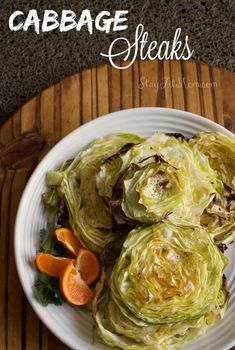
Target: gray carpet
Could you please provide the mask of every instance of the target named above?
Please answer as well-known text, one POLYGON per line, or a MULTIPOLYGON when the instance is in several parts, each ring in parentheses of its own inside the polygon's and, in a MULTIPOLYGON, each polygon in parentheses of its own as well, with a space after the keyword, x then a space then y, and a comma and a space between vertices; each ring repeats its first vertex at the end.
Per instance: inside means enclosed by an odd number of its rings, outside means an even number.
POLYGON ((160 41, 165 40, 171 40, 177 27, 182 27, 182 36, 188 35, 190 46, 194 51, 194 59, 213 65, 219 66, 235 72, 235 0, 209 0, 205 1, 171 0, 161 0, 157 1, 149 0, 116 0, 112 1, 98 0, 88 0, 84 1, 74 0, 53 0, 49 1, 39 0, 32 1, 20 0, 16 1, 8 0, 2 0, 0 4, 0 124, 26 101, 50 85, 61 80, 65 77, 84 69, 108 61, 100 56, 100 52, 107 52, 111 42, 115 37, 124 36, 133 43, 136 25, 142 23, 150 35, 149 41, 154 40, 160 41), (36 35, 32 28, 27 31, 11 32, 8 27, 8 18, 13 11, 20 10, 26 13, 33 8, 37 9, 41 17, 44 9, 52 9, 60 13, 64 9, 71 9, 79 16, 82 9, 89 8, 94 16, 102 10, 108 10, 112 13, 115 9, 124 10, 129 10, 128 19, 128 29, 124 32, 106 34, 95 30, 91 37, 85 28, 78 32, 74 30, 66 33, 61 33, 57 31, 36 35))

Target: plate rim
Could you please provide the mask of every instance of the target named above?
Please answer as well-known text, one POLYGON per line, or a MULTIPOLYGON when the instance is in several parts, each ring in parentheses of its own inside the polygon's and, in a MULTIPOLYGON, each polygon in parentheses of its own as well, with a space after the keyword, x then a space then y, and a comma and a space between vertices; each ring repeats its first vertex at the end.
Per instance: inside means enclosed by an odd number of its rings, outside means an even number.
MULTIPOLYGON (((214 130, 216 129, 226 135, 235 139, 235 134, 216 122, 195 113, 173 108, 157 107, 139 107, 135 108, 124 109, 106 114, 81 125, 60 140, 49 150, 39 162, 33 171, 24 189, 19 202, 15 219, 14 230, 14 256, 17 272, 22 288, 27 299, 39 319, 54 335, 66 345, 73 349, 72 342, 71 343, 61 335, 59 329, 57 329, 50 323, 51 321, 46 319, 39 307, 37 307, 38 302, 32 298, 27 289, 25 283, 24 285, 23 273, 20 262, 21 257, 18 253, 18 238, 20 230, 20 222, 25 200, 29 190, 33 183, 38 173, 47 161, 56 150, 60 148, 62 144, 75 135, 77 132, 87 128, 93 127, 94 128, 108 118, 111 123, 111 118, 124 117, 124 115, 131 117, 135 117, 139 112, 156 113, 157 115, 160 113, 167 115, 170 113, 178 119, 189 119, 192 121, 198 121, 214 130)), ((228 343, 222 348, 220 350, 226 350, 235 345, 235 335, 233 340, 228 343)))

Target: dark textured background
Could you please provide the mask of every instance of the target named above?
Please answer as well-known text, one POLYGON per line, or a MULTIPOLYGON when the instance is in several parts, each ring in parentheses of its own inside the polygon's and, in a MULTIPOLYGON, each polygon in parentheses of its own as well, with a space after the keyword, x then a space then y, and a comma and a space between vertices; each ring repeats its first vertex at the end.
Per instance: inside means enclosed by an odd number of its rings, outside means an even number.
POLYGON ((171 40, 176 28, 181 27, 183 36, 188 34, 190 47, 195 53, 193 58, 209 64, 218 66, 235 71, 235 0, 210 0, 204 1, 190 0, 161 0, 157 1, 151 0, 116 0, 112 1, 100 0, 96 1, 62 0, 53 0, 49 1, 39 0, 32 1, 22 0, 17 1, 7 0, 0 0, 0 124, 21 105, 30 98, 48 86, 74 73, 105 61, 100 55, 100 52, 107 52, 110 44, 114 38, 114 34, 106 34, 95 30, 91 37, 85 28, 80 32, 72 31, 65 33, 60 33, 58 29, 53 32, 36 34, 32 28, 25 32, 11 32, 8 28, 8 18, 13 11, 18 10, 25 12, 32 8, 36 8, 41 15, 44 9, 52 9, 60 13, 62 9, 70 9, 77 13, 78 19, 82 9, 87 8, 91 10, 94 15, 102 10, 129 10, 128 21, 128 29, 124 32, 116 32, 115 36, 124 36, 133 42, 136 25, 142 23, 150 35, 149 40, 171 40))

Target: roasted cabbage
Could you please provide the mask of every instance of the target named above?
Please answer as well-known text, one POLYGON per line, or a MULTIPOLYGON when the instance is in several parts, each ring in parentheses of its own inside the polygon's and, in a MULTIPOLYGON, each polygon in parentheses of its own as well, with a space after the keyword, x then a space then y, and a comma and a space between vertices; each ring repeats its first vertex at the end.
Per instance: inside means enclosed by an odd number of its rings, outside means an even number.
POLYGON ((191 139, 186 139, 180 134, 166 134, 162 132, 156 132, 150 138, 144 139, 136 135, 128 134, 116 134, 97 139, 73 159, 65 161, 58 170, 52 170, 47 174, 48 192, 42 195, 45 209, 59 212, 65 208, 68 212, 69 224, 85 248, 91 249, 99 255, 103 266, 103 271, 95 289, 95 296, 93 300, 94 340, 125 350, 177 350, 186 342, 195 338, 223 317, 228 297, 223 274, 228 261, 222 251, 235 239, 235 143, 233 139, 219 133, 201 132, 191 139))
POLYGON ((97 287, 97 293, 93 303, 93 313, 95 321, 95 338, 109 345, 125 349, 176 349, 185 342, 204 332, 208 326, 221 319, 225 309, 227 298, 227 293, 223 283, 223 272, 228 260, 213 242, 203 228, 193 227, 189 228, 177 226, 167 221, 149 226, 142 226, 131 231, 128 235, 123 245, 122 251, 111 272, 104 272, 103 279, 97 287))
POLYGON ((210 166, 216 173, 222 184, 217 190, 217 192, 209 206, 205 210, 201 218, 201 224, 206 227, 217 243, 232 243, 235 239, 235 140, 223 134, 214 132, 207 133, 205 132, 201 132, 188 142, 190 146, 206 156, 209 162, 210 166))

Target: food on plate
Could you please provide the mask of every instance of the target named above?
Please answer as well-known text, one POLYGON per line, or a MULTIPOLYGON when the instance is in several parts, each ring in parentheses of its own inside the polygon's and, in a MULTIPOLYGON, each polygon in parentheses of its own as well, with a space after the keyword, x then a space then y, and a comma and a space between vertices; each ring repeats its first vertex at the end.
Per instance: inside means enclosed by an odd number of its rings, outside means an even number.
POLYGON ((127 152, 105 162, 102 166, 97 176, 98 181, 97 186, 99 193, 108 201, 113 209, 113 214, 118 222, 122 223, 123 220, 130 220, 148 224, 155 223, 166 217, 173 222, 181 221, 181 222, 198 224, 200 221, 200 217, 204 210, 210 202, 217 185, 217 179, 213 178, 214 172, 208 165, 206 157, 202 156, 199 152, 192 150, 186 141, 158 132, 150 138, 139 144, 134 146, 127 152), (114 183, 117 177, 118 181, 114 183), (121 164, 120 168, 117 164, 121 164))
POLYGON ((110 157, 119 152, 124 152, 123 146, 127 148, 133 146, 133 144, 143 141, 143 139, 134 135, 122 134, 118 134, 99 139, 93 142, 86 150, 82 151, 71 161, 64 162, 58 171, 49 172, 47 176, 48 183, 52 189, 43 196, 46 206, 52 210, 57 209, 61 198, 63 198, 69 213, 69 221, 73 231, 83 246, 95 252, 100 253, 107 243, 116 238, 112 230, 112 215, 107 205, 103 199, 98 193, 96 189, 96 174, 105 160, 110 157))
POLYGON ((55 230, 55 234, 58 241, 61 242, 64 247, 75 257, 77 257, 78 254, 80 249, 82 248, 82 246, 77 238, 70 229, 66 228, 59 228, 55 230))
POLYGON ((41 274, 35 285, 37 299, 44 305, 51 303, 60 304, 57 299, 58 299, 62 302, 64 297, 66 301, 75 305, 84 305, 89 303, 93 296, 93 290, 87 286, 91 284, 97 279, 100 273, 100 263, 96 255, 92 252, 86 249, 84 249, 76 237, 70 229, 64 227, 58 228, 58 225, 49 224, 46 230, 45 229, 41 231, 41 235, 40 250, 42 251, 37 252, 35 262, 37 267, 41 274), (66 250, 60 250, 60 243, 62 248, 65 246, 66 250), (47 240, 43 240, 43 233, 45 234, 47 240), (45 247, 47 245, 47 253, 44 253, 45 247), (42 280, 44 275, 47 279, 42 280), (77 248, 77 254, 75 259, 75 254, 77 248))
POLYGON ((223 271, 227 263, 227 259, 214 243, 210 237, 203 228, 195 227, 179 227, 167 221, 149 226, 142 226, 132 230, 128 235, 124 243, 120 255, 111 271, 105 271, 103 279, 97 288, 97 293, 93 302, 93 313, 95 321, 95 339, 109 345, 123 349, 166 349, 177 348, 184 342, 193 338, 204 331, 210 325, 221 319, 224 313, 227 300, 227 293, 223 283, 223 271))
POLYGON ((84 280, 88 285, 95 281, 99 275, 100 271, 100 264, 98 259, 96 255, 92 252, 86 249, 80 249, 77 257, 76 264, 76 269, 80 272, 82 277, 84 280))
POLYGON ((36 255, 36 265, 39 270, 43 273, 47 274, 47 275, 56 277, 60 277, 63 272, 65 268, 72 259, 64 257, 60 257, 52 255, 53 254, 42 253, 38 252, 36 255))
POLYGON ((202 132, 189 139, 180 134, 169 134, 157 132, 147 139, 131 134, 116 134, 97 139, 76 155, 74 159, 65 160, 58 169, 53 169, 47 173, 48 192, 43 194, 44 209, 55 214, 55 222, 40 232, 40 249, 36 259, 41 274, 36 284, 38 300, 44 304, 55 303, 65 300, 76 305, 83 305, 92 301, 92 314, 95 322, 94 340, 126 350, 165 350, 178 349, 186 342, 200 335, 211 325, 222 319, 227 305, 228 295, 225 284, 224 270, 229 261, 223 253, 227 244, 235 240, 235 141, 219 133, 211 132, 202 132), (62 270, 52 264, 57 261, 67 262, 62 270), (55 271, 43 281, 44 273, 55 271))
POLYGON ((72 261, 66 266, 66 267, 60 278, 60 288, 66 300, 71 303, 75 305, 83 305, 87 304, 92 300, 93 294, 92 290, 89 288, 87 284, 83 279, 80 273, 74 265, 72 261))
POLYGON ((210 166, 215 170, 219 172, 225 185, 227 185, 231 190, 235 191, 235 140, 230 138, 227 136, 220 133, 213 132, 209 133, 201 132, 196 135, 196 137, 190 140, 189 143, 191 146, 195 146, 200 152, 206 155, 209 161, 210 166))
POLYGON ((206 156, 212 169, 218 173, 223 185, 218 190, 215 196, 208 207, 206 209, 201 219, 201 223, 207 228, 217 243, 225 243, 227 244, 235 240, 235 160, 235 140, 228 137, 220 133, 203 133, 201 132, 194 138, 189 141, 190 146, 197 150, 206 156))

